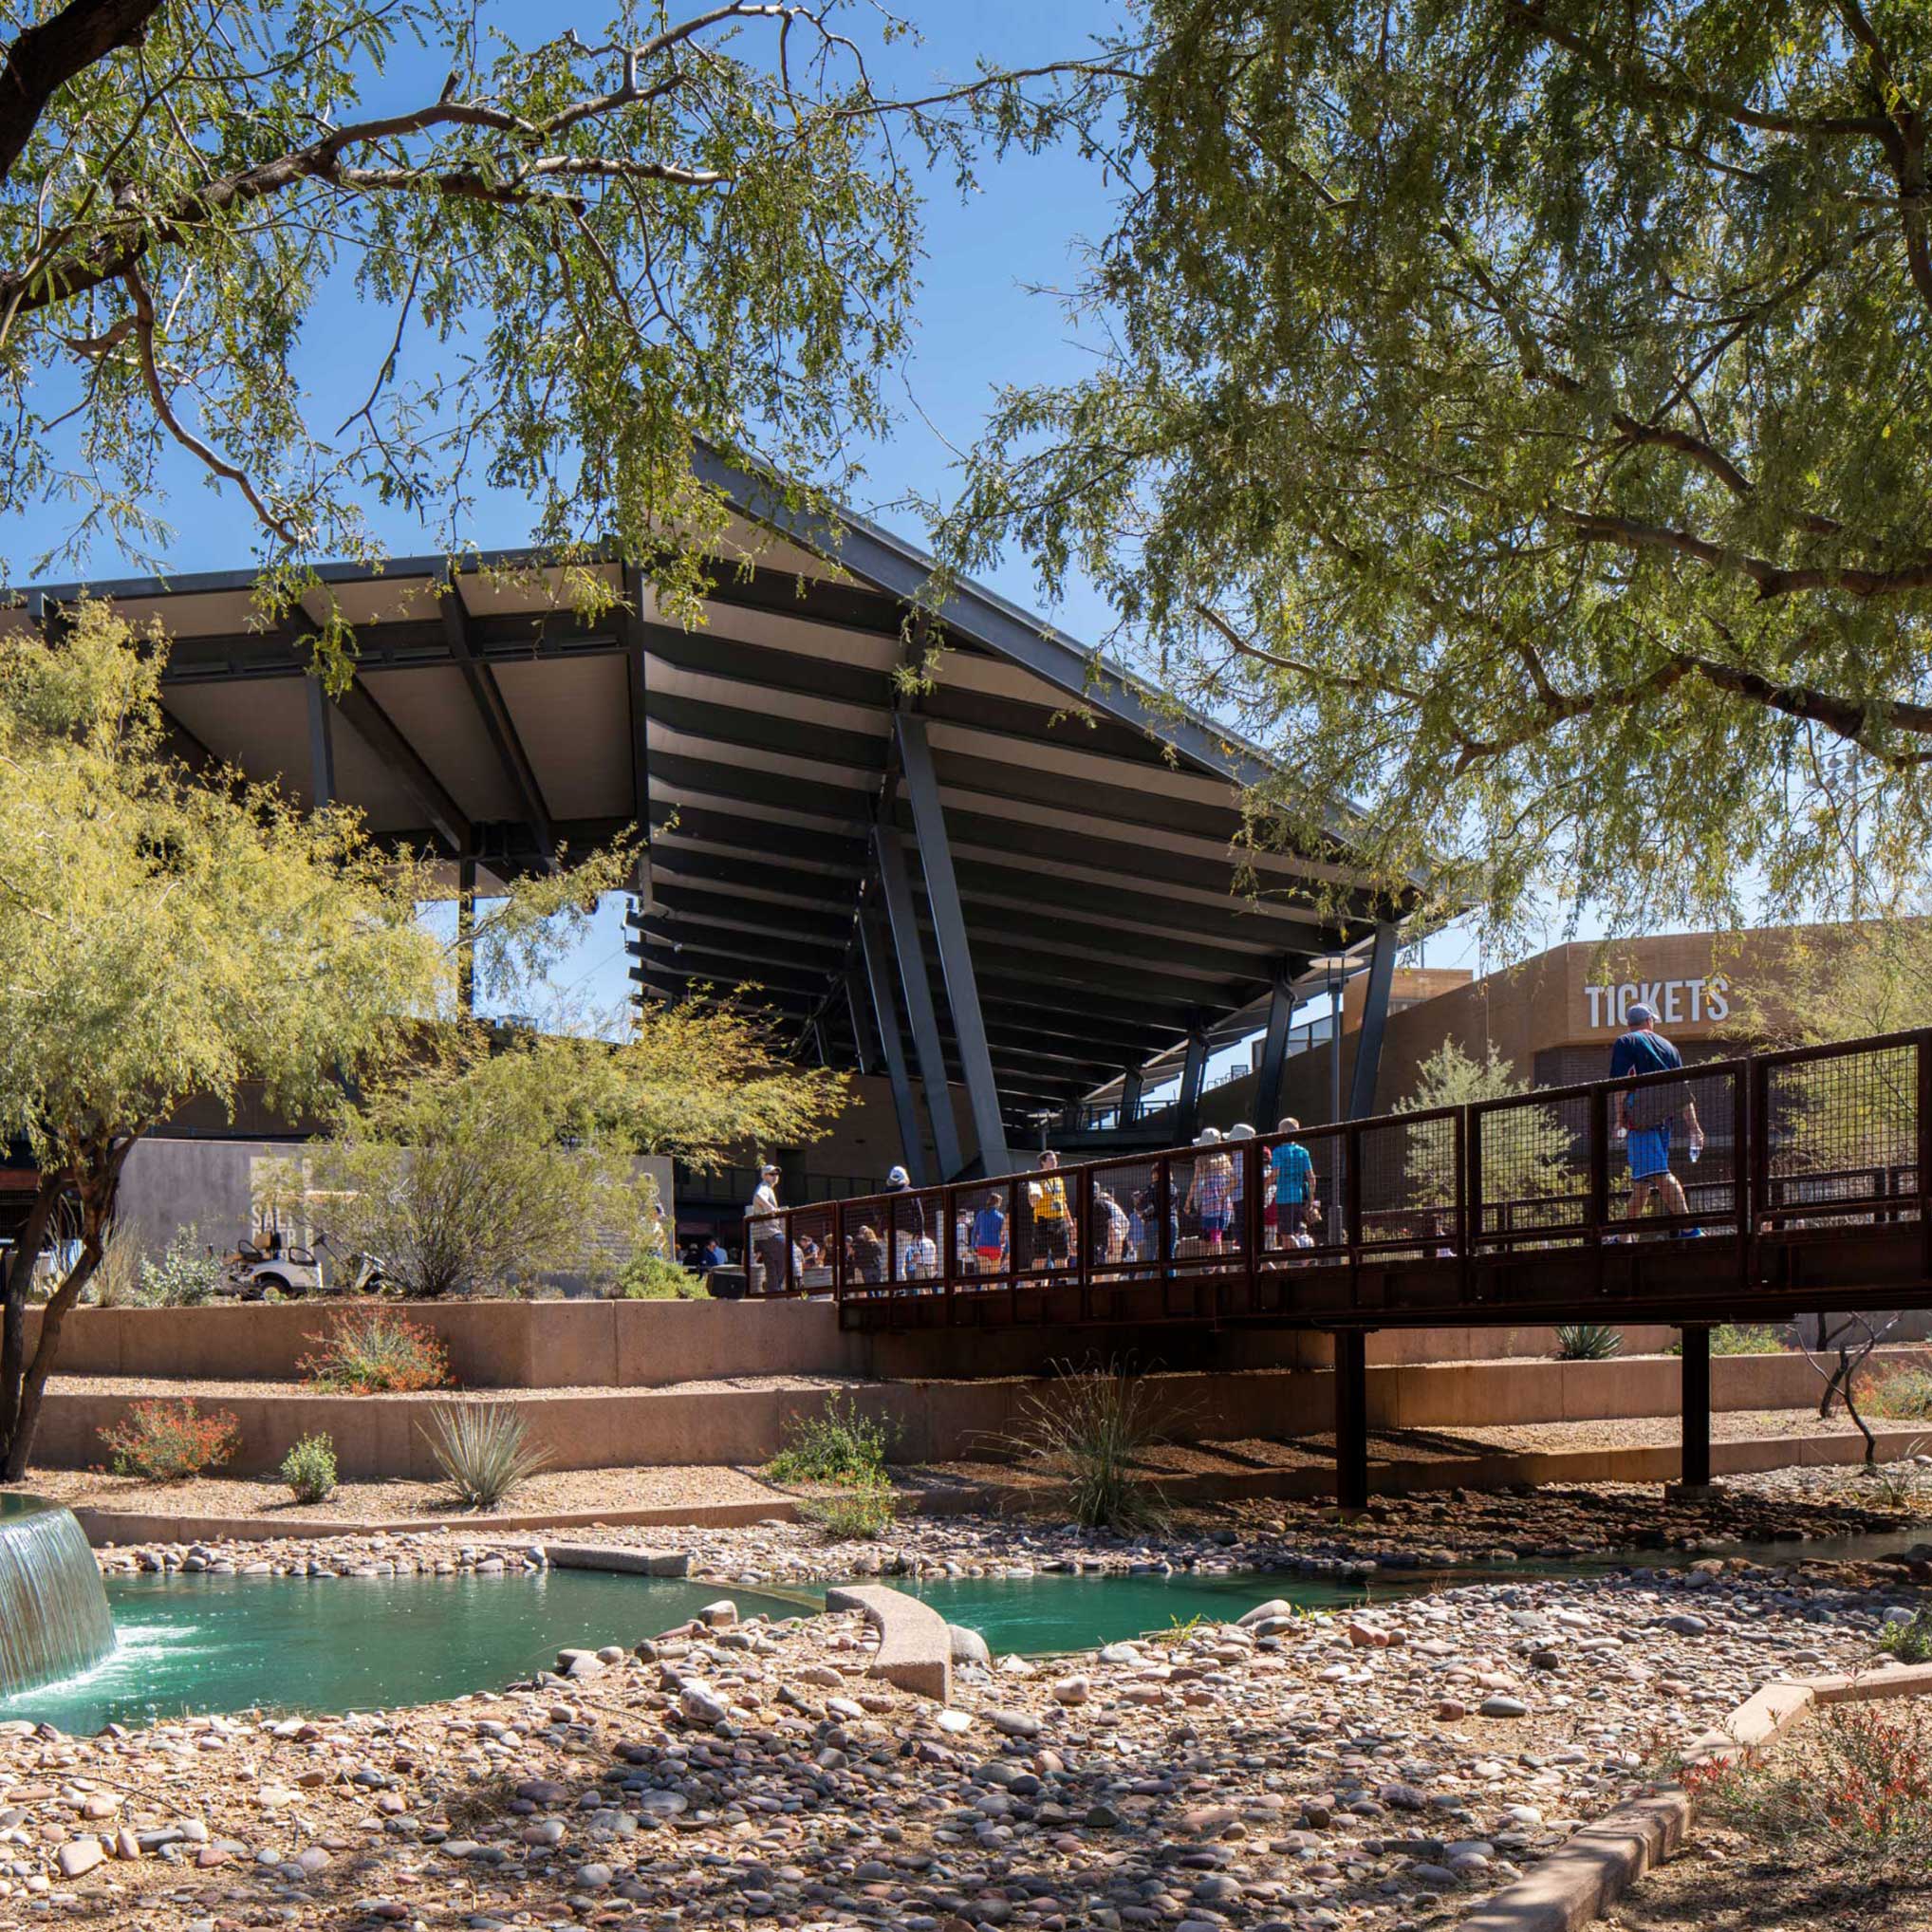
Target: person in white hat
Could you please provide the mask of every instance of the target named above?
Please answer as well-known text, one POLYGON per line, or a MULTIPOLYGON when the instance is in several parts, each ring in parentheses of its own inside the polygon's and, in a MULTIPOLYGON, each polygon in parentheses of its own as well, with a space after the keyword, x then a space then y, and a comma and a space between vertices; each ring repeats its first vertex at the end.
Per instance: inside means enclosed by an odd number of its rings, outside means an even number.
MULTIPOLYGON (((1225 1153, 1214 1150, 1195 1161, 1191 1181, 1183 1205, 1184 1211, 1198 1215, 1201 1240, 1211 1254, 1218 1254, 1233 1218, 1236 1196, 1235 1164, 1225 1153)), ((1219 1130, 1210 1126, 1203 1131, 1197 1144, 1217 1150, 1222 1138, 1219 1130)))
POLYGON ((752 1293, 780 1294, 786 1286, 787 1238, 777 1193, 782 1172, 776 1164, 767 1163, 760 1170, 760 1181, 747 1209, 747 1254, 755 1255, 763 1278, 750 1283, 752 1293))

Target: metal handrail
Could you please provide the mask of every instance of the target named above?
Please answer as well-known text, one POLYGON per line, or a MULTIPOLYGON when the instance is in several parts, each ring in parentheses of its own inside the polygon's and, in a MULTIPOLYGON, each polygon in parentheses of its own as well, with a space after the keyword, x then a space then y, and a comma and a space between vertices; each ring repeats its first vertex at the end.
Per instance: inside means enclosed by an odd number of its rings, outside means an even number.
POLYGON ((1737 1254, 1729 1281, 1742 1294, 1763 1279, 1761 1249, 1814 1225, 1920 1220, 1926 1279, 1932 1266, 1932 1029, 1700 1064, 1657 1074, 1581 1083, 1444 1108, 1390 1114, 1244 1140, 1175 1147, 780 1210, 785 1245, 780 1287, 762 1279, 754 1292, 832 1294, 843 1307, 943 1300, 948 1323, 963 1302, 990 1320, 996 1296, 1012 1323, 1023 1319, 1022 1298, 1051 1289, 1084 1320, 1110 1318, 1101 1301, 1122 1290, 1190 1290, 1189 1318, 1216 1319, 1230 1310, 1314 1323, 1406 1310, 1387 1296, 1426 1293, 1443 1320, 1498 1306, 1498 1276, 1560 1252, 1588 1256, 1588 1294, 1612 1301, 1626 1291, 1632 1235, 1700 1233, 1715 1222, 1737 1254), (1911 1050, 1909 1155, 1782 1173, 1791 1147, 1774 1145, 1789 1098, 1773 1088, 1782 1072, 1911 1050), (1616 1212, 1614 1102, 1626 1093, 1681 1083, 1712 1107, 1704 1144, 1728 1150, 1727 1159, 1681 1180, 1687 1212, 1633 1222, 1616 1212), (1512 1116, 1541 1112, 1544 1138, 1563 1141, 1573 1189, 1485 1189, 1512 1116), (1322 1217, 1311 1247, 1289 1246, 1266 1221, 1273 1153, 1287 1142, 1301 1144, 1322 1217), (994 1266, 961 1252, 960 1223, 991 1199, 1000 1207, 1006 1233, 994 1266), (938 1250, 931 1273, 907 1269, 909 1215, 938 1250), (799 1235, 822 1243, 829 1258, 813 1280, 798 1280, 799 1235), (882 1249, 878 1266, 856 1262, 852 1243, 868 1230, 882 1249), (1391 1142, 1406 1198, 1385 1200, 1391 1142), (1791 1198, 1795 1183, 1849 1191, 1807 1202, 1791 1198), (1126 1253, 1115 1243, 1116 1211, 1131 1223, 1126 1253))

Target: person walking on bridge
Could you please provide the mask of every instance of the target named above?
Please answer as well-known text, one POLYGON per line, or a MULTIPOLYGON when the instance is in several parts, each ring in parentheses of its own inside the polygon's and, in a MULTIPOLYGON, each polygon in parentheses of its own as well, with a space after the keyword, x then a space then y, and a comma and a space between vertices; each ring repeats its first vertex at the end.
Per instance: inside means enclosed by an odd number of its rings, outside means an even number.
MULTIPOLYGON (((1672 1130, 1679 1119, 1684 1124, 1691 1161, 1700 1157, 1706 1138, 1699 1122, 1689 1082, 1681 1077, 1630 1087, 1617 1097, 1617 1133, 1626 1136, 1626 1153, 1631 1187, 1627 1215, 1633 1221, 1644 1214, 1653 1194, 1660 1196, 1665 1214, 1682 1217, 1690 1212, 1683 1189, 1670 1166, 1672 1130)), ((1609 1072, 1611 1079, 1675 1072, 1681 1076, 1684 1066, 1678 1049, 1656 1031, 1656 1013, 1647 1005, 1636 1003, 1627 1012, 1628 1030, 1613 1044, 1609 1072)))

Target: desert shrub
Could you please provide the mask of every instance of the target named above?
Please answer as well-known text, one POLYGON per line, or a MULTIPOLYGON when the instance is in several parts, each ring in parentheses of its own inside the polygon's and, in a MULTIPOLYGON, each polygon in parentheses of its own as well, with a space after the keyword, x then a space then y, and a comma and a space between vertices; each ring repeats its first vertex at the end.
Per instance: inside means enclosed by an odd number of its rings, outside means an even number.
POLYGON ((1791 1741, 1764 1759, 1746 1758, 1727 1767, 1694 1767, 1682 1780, 1701 1807, 1735 1828, 1807 1858, 1850 1862, 1867 1880, 1887 1863, 1906 1862, 1923 1871, 1932 1827, 1932 1715, 1912 1705, 1891 1708, 1854 1705, 1825 1709, 1791 1741))
POLYGON ((158 1260, 145 1260, 140 1264, 139 1284, 136 1298, 143 1305, 154 1307, 188 1307, 203 1305, 214 1299, 224 1277, 224 1264, 200 1239, 198 1228, 192 1225, 178 1231, 158 1260))
POLYGON ((1932 1612, 1921 1607, 1908 1621, 1892 1623, 1886 1625, 1879 1637, 1880 1648, 1907 1664, 1922 1664, 1932 1662, 1932 1612))
POLYGON ((646 1251, 636 1254, 617 1275, 617 1294, 625 1299, 696 1299, 704 1297, 706 1291, 703 1280, 677 1263, 646 1251))
POLYGON ((1866 1394, 1863 1406, 1870 1413, 1886 1419, 1924 1420, 1932 1417, 1932 1370, 1921 1367, 1903 1367, 1872 1382, 1866 1394))
POLYGON ((232 1413, 216 1410, 203 1414, 192 1399, 177 1401, 148 1400, 136 1403, 122 1421, 99 1431, 114 1473, 161 1482, 182 1481, 231 1461, 239 1445, 239 1424, 232 1413))
POLYGON ((1617 1328, 1602 1324, 1568 1324, 1557 1327, 1555 1359, 1562 1361, 1598 1361, 1609 1359, 1619 1354, 1623 1346, 1623 1335, 1617 1328))
POLYGON ((1085 1526, 1126 1533, 1160 1524, 1165 1514, 1160 1491, 1138 1471, 1146 1452, 1165 1439, 1165 1423, 1146 1381, 1122 1365, 1110 1362, 1078 1368, 1059 1364, 1060 1377, 1046 1389, 1021 1398, 1019 1423, 1002 1439, 1015 1459, 1040 1462, 1064 1480, 1066 1504, 1073 1519, 1085 1526))
POLYGON ((891 1438, 887 1423, 861 1414, 856 1399, 834 1392, 815 1416, 794 1416, 787 1421, 785 1445, 768 1466, 767 1473, 781 1481, 864 1486, 885 1482, 884 1467, 891 1438))
POLYGON ((291 1448, 279 1469, 281 1477, 298 1502, 321 1503, 333 1495, 338 1485, 338 1468, 332 1440, 325 1432, 303 1437, 291 1448))
POLYGON ((800 1503, 800 1517, 819 1528, 828 1542, 879 1539, 895 1519, 896 1502, 890 1484, 882 1479, 847 1485, 800 1503))
POLYGON ((1715 1355, 1766 1355, 1785 1352, 1787 1345, 1778 1328, 1772 1325, 1725 1323, 1714 1326, 1711 1331, 1711 1352, 1715 1355))
POLYGON ((524 1417, 512 1406, 502 1403, 446 1403, 436 1406, 424 1434, 434 1458, 465 1505, 477 1509, 492 1508, 549 1465, 550 1452, 531 1439, 524 1417))
POLYGON ((108 1227, 89 1290, 94 1305, 103 1308, 117 1308, 139 1304, 140 1297, 141 1276, 144 1259, 137 1227, 132 1221, 116 1218, 108 1227))
POLYGON ((447 1349, 432 1330, 400 1315, 383 1310, 342 1315, 326 1332, 307 1337, 319 1347, 298 1364, 303 1375, 318 1387, 339 1393, 413 1392, 449 1386, 452 1382, 447 1349))

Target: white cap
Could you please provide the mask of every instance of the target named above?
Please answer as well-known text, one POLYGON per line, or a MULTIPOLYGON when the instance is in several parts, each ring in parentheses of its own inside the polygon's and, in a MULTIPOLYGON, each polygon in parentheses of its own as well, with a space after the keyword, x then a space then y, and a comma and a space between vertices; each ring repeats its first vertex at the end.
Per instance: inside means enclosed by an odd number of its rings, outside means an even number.
POLYGON ((1255 1129, 1251 1124, 1237 1123, 1229 1128, 1227 1138, 1231 1140, 1246 1140, 1255 1138, 1255 1129))
POLYGON ((903 1165, 895 1164, 890 1170, 887 1177, 888 1185, 909 1185, 909 1173, 903 1165))
POLYGON ((1203 1128, 1196 1144, 1204 1145, 1217 1143, 1222 1140, 1222 1133, 1217 1127, 1209 1126, 1203 1128))

